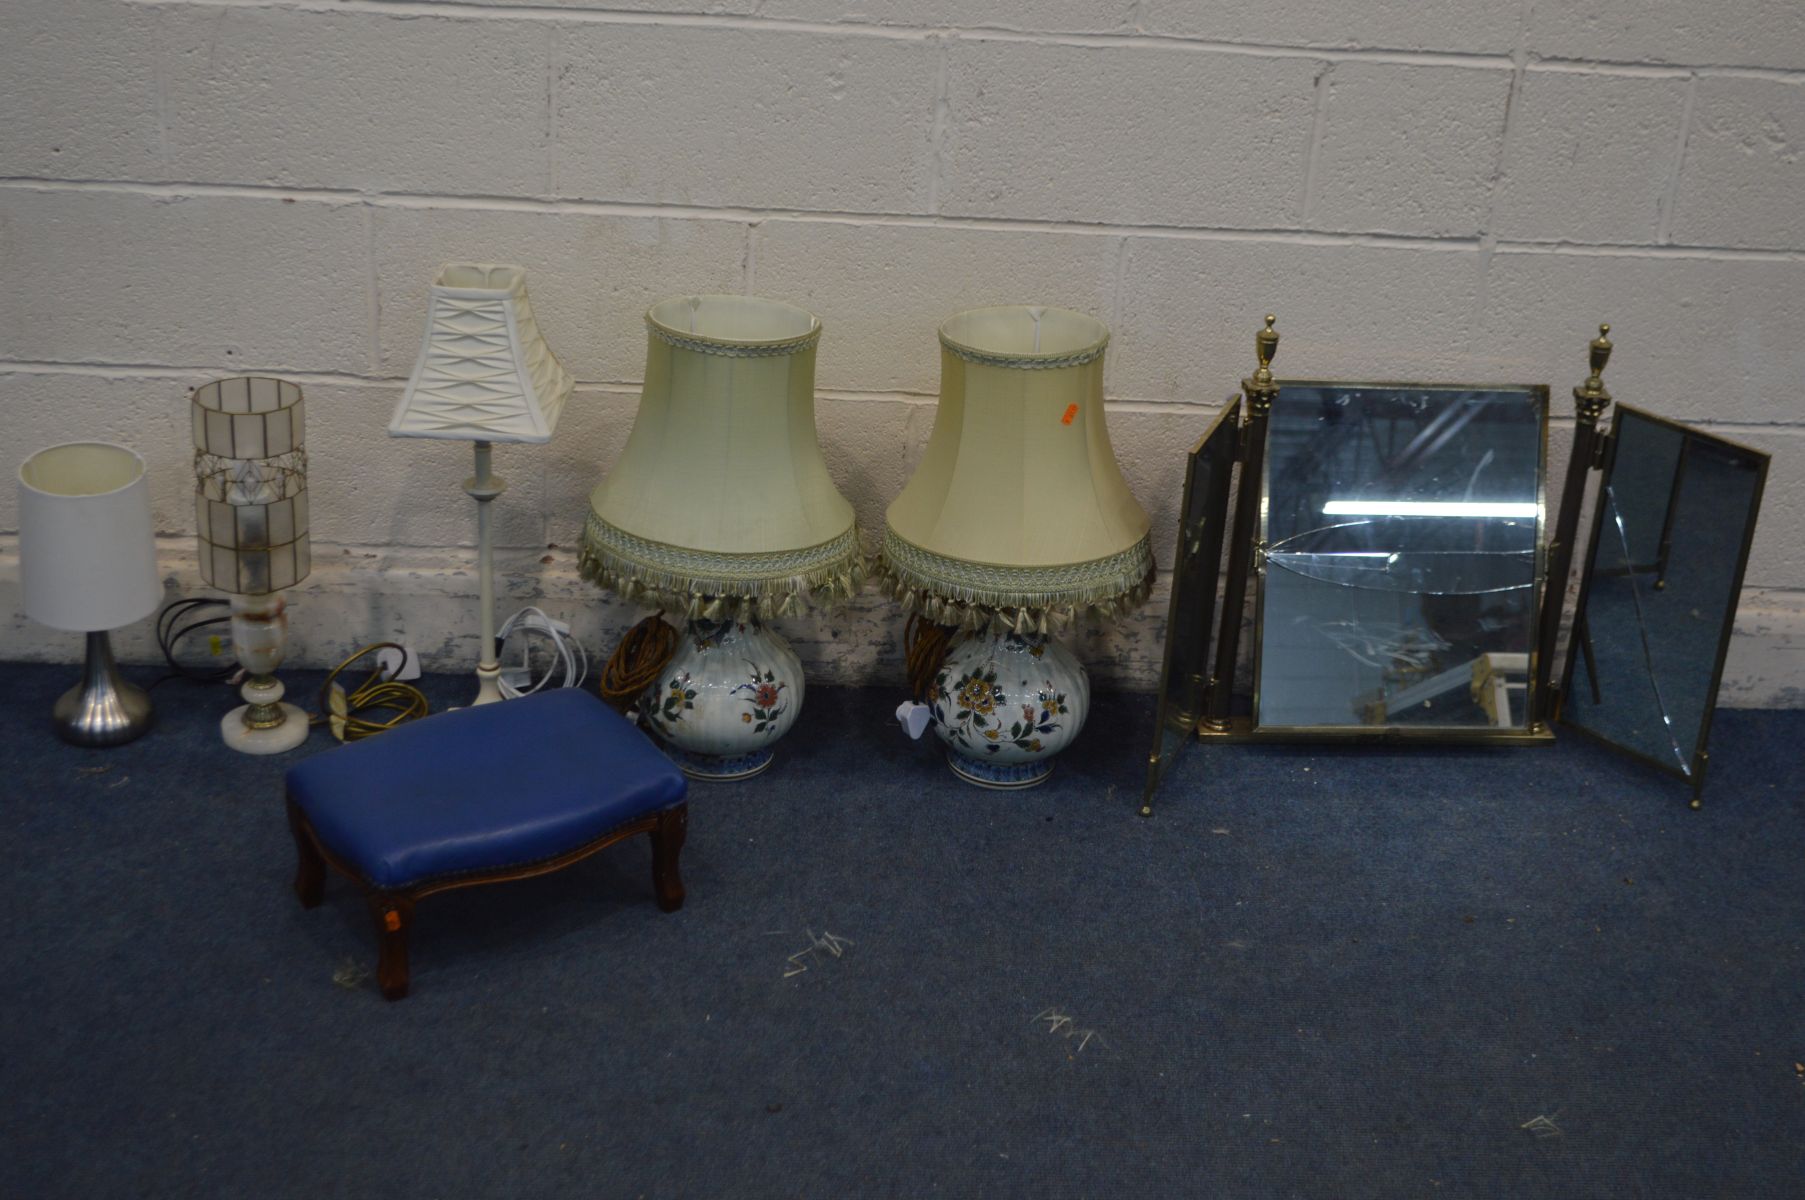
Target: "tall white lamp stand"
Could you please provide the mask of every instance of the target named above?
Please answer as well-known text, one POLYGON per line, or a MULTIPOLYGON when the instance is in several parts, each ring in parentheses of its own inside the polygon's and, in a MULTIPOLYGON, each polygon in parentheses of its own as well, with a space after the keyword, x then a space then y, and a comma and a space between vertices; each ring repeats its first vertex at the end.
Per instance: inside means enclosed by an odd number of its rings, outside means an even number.
POLYGON ((477 502, 480 635, 475 706, 502 700, 494 612, 492 503, 507 487, 490 469, 493 443, 547 443, 574 384, 539 333, 525 287, 525 270, 519 266, 456 262, 442 267, 432 282, 422 351, 388 429, 390 436, 473 441, 476 473, 464 481, 464 491, 477 502))
POLYGON ((480 687, 472 705, 483 705, 504 699, 499 687, 500 669, 498 660, 494 603, 492 525, 491 503, 506 490, 506 482, 491 471, 492 443, 479 439, 474 444, 475 474, 464 481, 464 491, 477 502, 480 629, 479 661, 476 670, 480 687))

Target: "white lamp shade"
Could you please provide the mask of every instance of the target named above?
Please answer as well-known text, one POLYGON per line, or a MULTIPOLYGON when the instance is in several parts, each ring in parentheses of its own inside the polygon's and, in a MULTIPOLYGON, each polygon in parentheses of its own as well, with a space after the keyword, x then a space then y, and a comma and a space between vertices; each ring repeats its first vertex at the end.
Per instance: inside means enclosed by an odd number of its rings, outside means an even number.
POLYGON ((126 626, 154 612, 162 596, 156 566, 153 523, 143 460, 129 448, 105 443, 77 442, 47 448, 34 454, 20 467, 18 493, 21 580, 26 614, 42 624, 65 631, 101 632, 126 626))
POLYGON ((1080 607, 1107 612, 1145 597, 1152 570, 1148 515, 1131 493, 1112 452, 1103 405, 1103 358, 1110 332, 1100 320, 1057 308, 1006 306, 962 312, 943 324, 941 392, 934 426, 918 468, 888 510, 883 550, 884 567, 899 598, 942 623, 977 627, 998 610, 1009 610, 1019 627, 1061 625, 1080 607))
POLYGON ((584 548, 584 570, 599 583, 698 615, 700 598, 712 597, 744 615, 777 615, 850 594, 863 570, 854 510, 835 487, 818 444, 814 415, 814 367, 821 322, 803 309, 771 300, 741 296, 686 296, 663 301, 649 310, 646 382, 633 428, 619 461, 592 494, 584 548))
POLYGON ((549 441, 574 382, 558 362, 537 327, 525 287, 525 269, 515 265, 456 263, 443 265, 431 285, 427 323, 421 353, 388 429, 391 436, 498 442, 541 443, 549 441))

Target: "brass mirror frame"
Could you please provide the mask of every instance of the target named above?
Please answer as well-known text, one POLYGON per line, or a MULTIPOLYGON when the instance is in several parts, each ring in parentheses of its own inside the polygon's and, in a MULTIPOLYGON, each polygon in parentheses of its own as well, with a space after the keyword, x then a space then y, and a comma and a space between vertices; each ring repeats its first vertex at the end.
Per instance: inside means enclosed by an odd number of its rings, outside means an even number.
POLYGON ((1153 797, 1165 775, 1192 737, 1203 712, 1208 683, 1206 676, 1211 640, 1209 625, 1214 612, 1227 533, 1225 526, 1233 475, 1239 456, 1241 398, 1231 397, 1189 453, 1172 569, 1164 655, 1157 700, 1156 721, 1140 815, 1151 815, 1153 797), (1218 438, 1233 439, 1219 471, 1212 470, 1206 482, 1211 493, 1201 497, 1196 494, 1201 468, 1217 464, 1205 460, 1218 438), (1187 655, 1181 651, 1178 632, 1186 618, 1186 600, 1192 603, 1192 618, 1201 626, 1194 653, 1187 655), (1174 671, 1185 675, 1185 703, 1172 712, 1174 671), (1201 564, 1194 588, 1186 589, 1187 567, 1194 559, 1201 564), (1172 729, 1184 729, 1183 738, 1168 756, 1167 737, 1172 729))
MULTIPOLYGON (((1586 561, 1575 602, 1560 681, 1552 710, 1562 727, 1688 784, 1691 790, 1690 807, 1699 810, 1709 762, 1708 742, 1764 492, 1771 456, 1764 452, 1629 405, 1619 404, 1609 432, 1595 431, 1595 447, 1584 463, 1584 475, 1598 471, 1586 561), (1606 513, 1605 490, 1611 486, 1621 443, 1619 424, 1625 414, 1678 434, 1683 438, 1708 438, 1751 460, 1757 471, 1729 591, 1730 599, 1721 625, 1689 772, 1662 758, 1626 746, 1589 727, 1562 719, 1575 673, 1575 660, 1580 648, 1579 626, 1588 609, 1606 513)), ((1606 340, 1609 326, 1601 326, 1600 340, 1606 340)))
POLYGON ((1528 657, 1523 726, 1306 725, 1259 725, 1264 644, 1269 510, 1271 498, 1269 461, 1263 461, 1252 571, 1256 589, 1253 614, 1252 711, 1244 727, 1231 728, 1230 735, 1238 740, 1277 742, 1417 742, 1447 744, 1524 744, 1548 742, 1553 736, 1541 718, 1543 692, 1537 686, 1543 599, 1547 578, 1547 549, 1546 544, 1549 387, 1540 384, 1381 382, 1286 379, 1274 382, 1278 393, 1288 388, 1325 388, 1402 392, 1504 392, 1534 397, 1538 409, 1535 536, 1526 653, 1528 657))
MULTIPOLYGON (((1363 387, 1422 390, 1510 390, 1534 394, 1540 402, 1536 586, 1546 588, 1551 574, 1545 535, 1549 388, 1535 384, 1362 383, 1358 381, 1275 380, 1270 370, 1280 339, 1271 313, 1256 336, 1257 369, 1241 383, 1246 404, 1227 573, 1203 718, 1199 721, 1198 736, 1206 740, 1241 742, 1397 742, 1453 744, 1541 744, 1553 739, 1544 717, 1546 670, 1542 652, 1545 603, 1532 602, 1525 726, 1518 728, 1391 725, 1257 728, 1252 717, 1233 713, 1233 695, 1249 578, 1264 574, 1264 533, 1267 493, 1266 442, 1272 404, 1283 386, 1363 387)), ((1255 628, 1258 637, 1262 605, 1255 603, 1255 628)))
MULTIPOLYGON (((1449 727, 1413 730, 1405 727, 1255 730, 1251 718, 1233 715, 1233 697, 1248 579, 1264 546, 1256 545, 1255 528, 1264 529, 1266 432, 1272 403, 1282 386, 1269 370, 1280 340, 1270 313, 1256 336, 1257 371, 1242 381, 1242 412, 1225 580, 1213 647, 1206 637, 1201 653, 1210 668, 1195 734, 1202 741, 1451 742, 1473 744, 1548 744, 1564 703, 1577 645, 1570 637, 1558 686, 1550 680, 1564 618, 1580 520, 1592 473, 1611 467, 1615 433, 1599 426, 1613 399, 1601 380, 1614 348, 1606 323, 1589 345, 1590 373, 1574 390, 1575 431, 1552 538, 1546 538, 1548 389, 1539 385, 1504 385, 1518 389, 1533 388, 1543 395, 1541 469, 1538 491, 1538 562, 1542 596, 1534 617, 1525 728, 1482 733, 1449 727)), ((1764 491, 1770 455, 1639 409, 1630 409, 1637 416, 1692 436, 1711 437, 1759 460, 1760 467, 1734 573, 1732 599, 1721 629, 1691 777, 1693 809, 1699 808, 1708 758, 1707 745, 1764 491)), ((1158 781, 1166 679, 1162 676, 1159 724, 1140 815, 1150 816, 1158 781)), ((1602 505, 1595 505, 1587 559, 1582 571, 1573 615, 1582 614, 1592 581, 1592 556, 1602 518, 1602 505)), ((1684 781, 1684 773, 1576 724, 1562 725, 1684 781)), ((1433 389, 1459 385, 1415 384, 1328 384, 1317 386, 1360 386, 1433 389)), ((1169 607, 1168 627, 1183 619, 1175 599, 1169 607)), ((1304 387, 1313 381, 1284 381, 1304 387)))

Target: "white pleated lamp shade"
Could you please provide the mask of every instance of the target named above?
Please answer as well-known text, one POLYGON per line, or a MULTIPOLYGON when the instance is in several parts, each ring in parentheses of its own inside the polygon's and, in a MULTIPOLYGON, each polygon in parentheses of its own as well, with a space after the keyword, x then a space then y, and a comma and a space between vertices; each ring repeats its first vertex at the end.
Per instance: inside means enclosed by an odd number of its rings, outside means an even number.
POLYGON ((818 444, 814 415, 814 373, 821 323, 811 312, 753 296, 672 297, 647 313, 648 343, 645 385, 635 422, 620 459, 592 493, 581 562, 586 576, 625 595, 694 618, 749 618, 784 615, 850 596, 863 572, 854 511, 834 485, 818 444))
POLYGON ((548 443, 574 382, 558 362, 537 327, 526 289, 524 267, 502 264, 456 263, 443 265, 431 284, 427 323, 421 353, 388 429, 391 436, 520 443, 548 443))
POLYGON ((1063 627, 1082 609, 1106 617, 1146 598, 1153 571, 1148 515, 1133 496, 1116 461, 1107 430, 1103 401, 1103 366, 1109 331, 1101 321, 1073 311, 1034 306, 1001 306, 958 313, 941 327, 942 377, 936 420, 919 467, 888 510, 882 553, 886 581, 907 607, 940 624, 1049 632, 1063 627))
POLYGON ((26 615, 47 626, 64 631, 103 632, 130 625, 155 611, 162 596, 156 568, 153 523, 144 463, 132 449, 106 443, 76 442, 47 448, 32 455, 20 466, 18 492, 21 585, 26 615))

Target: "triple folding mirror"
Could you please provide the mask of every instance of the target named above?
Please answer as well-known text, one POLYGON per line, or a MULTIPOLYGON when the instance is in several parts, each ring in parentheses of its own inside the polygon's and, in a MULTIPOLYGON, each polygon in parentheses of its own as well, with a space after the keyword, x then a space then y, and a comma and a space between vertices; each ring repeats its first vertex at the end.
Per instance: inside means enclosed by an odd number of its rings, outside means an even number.
POLYGON ((1540 385, 1372 384, 1274 380, 1269 369, 1279 337, 1270 316, 1256 339, 1258 368, 1190 453, 1175 557, 1157 725, 1141 812, 1149 816, 1160 783, 1192 741, 1313 740, 1530 744, 1551 741, 1557 720, 1691 783, 1695 808, 1704 776, 1707 736, 1765 477, 1767 456, 1623 405, 1608 432, 1599 423, 1611 401, 1600 377, 1612 350, 1606 326, 1591 344, 1591 375, 1575 390, 1575 436, 1556 525, 1548 529, 1548 388, 1540 385), (1591 529, 1560 680, 1551 681, 1582 512, 1591 503, 1591 529), (1240 653, 1251 588, 1252 647, 1240 653))

